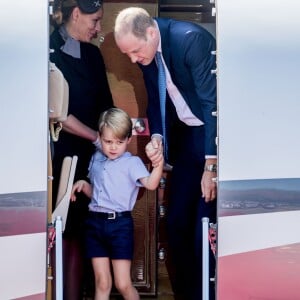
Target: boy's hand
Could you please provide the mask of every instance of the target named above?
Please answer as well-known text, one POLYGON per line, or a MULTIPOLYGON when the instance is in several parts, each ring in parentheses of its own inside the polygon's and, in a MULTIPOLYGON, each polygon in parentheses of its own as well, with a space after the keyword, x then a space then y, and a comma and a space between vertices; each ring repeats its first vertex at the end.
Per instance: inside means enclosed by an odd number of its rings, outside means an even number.
POLYGON ((73 202, 76 201, 76 193, 78 193, 82 192, 83 188, 84 188, 85 182, 84 180, 80 180, 76 182, 75 182, 72 188, 71 194, 70 198, 72 203, 73 202))

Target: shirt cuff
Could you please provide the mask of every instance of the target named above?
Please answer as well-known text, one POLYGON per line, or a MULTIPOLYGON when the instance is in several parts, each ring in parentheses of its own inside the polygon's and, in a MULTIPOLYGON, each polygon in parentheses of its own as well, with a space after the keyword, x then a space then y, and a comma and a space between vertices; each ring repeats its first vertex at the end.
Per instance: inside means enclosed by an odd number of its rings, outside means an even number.
POLYGON ((161 139, 162 140, 163 140, 163 136, 162 135, 158 133, 155 133, 151 135, 151 139, 156 137, 160 137, 161 139))
POLYGON ((205 155, 205 159, 217 159, 217 155, 205 155))

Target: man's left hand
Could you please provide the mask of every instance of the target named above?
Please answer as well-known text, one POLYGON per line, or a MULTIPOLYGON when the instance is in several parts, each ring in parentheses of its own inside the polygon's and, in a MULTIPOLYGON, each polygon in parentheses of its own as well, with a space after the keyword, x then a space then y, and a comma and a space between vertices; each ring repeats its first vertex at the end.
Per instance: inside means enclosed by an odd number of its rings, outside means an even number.
POLYGON ((207 202, 215 200, 217 196, 217 186, 216 182, 212 181, 214 180, 212 179, 217 177, 217 173, 216 172, 204 171, 201 182, 202 196, 203 197, 205 198, 205 202, 207 202))

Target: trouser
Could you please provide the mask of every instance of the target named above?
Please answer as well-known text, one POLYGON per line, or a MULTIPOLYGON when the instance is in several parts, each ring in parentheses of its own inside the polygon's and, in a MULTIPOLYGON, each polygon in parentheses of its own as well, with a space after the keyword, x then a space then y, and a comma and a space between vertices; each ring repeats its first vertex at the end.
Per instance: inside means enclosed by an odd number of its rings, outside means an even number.
MULTIPOLYGON (((171 259, 175 268, 175 277, 172 284, 175 294, 179 294, 183 295, 182 299, 197 300, 202 300, 202 217, 208 217, 211 222, 216 222, 216 200, 212 202, 206 203, 202 197, 201 186, 201 180, 204 168, 204 153, 201 160, 201 151, 205 152, 200 144, 193 145, 193 140, 196 144, 198 139, 203 138, 203 132, 191 132, 187 129, 182 136, 180 151, 173 163, 173 168, 171 176, 170 195, 167 217, 168 239, 171 259), (186 149, 181 146, 186 144, 186 149)), ((215 260, 212 252, 210 250, 210 277, 214 277, 215 267, 215 260)), ((214 284, 212 281, 211 286, 210 300, 214 300, 214 284)))

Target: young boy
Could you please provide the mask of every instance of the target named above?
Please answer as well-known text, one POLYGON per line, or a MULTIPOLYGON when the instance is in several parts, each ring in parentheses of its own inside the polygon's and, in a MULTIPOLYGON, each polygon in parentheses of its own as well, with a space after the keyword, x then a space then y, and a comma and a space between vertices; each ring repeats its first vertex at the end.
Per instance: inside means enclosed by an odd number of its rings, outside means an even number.
MULTIPOLYGON (((127 113, 117 108, 112 108, 101 114, 99 122, 99 149, 92 157, 89 168, 89 176, 91 184, 84 180, 80 180, 75 183, 72 190, 71 201, 76 201, 76 193, 82 192, 91 199, 88 217, 86 223, 86 241, 87 257, 92 259, 92 264, 95 276, 95 300, 109 299, 112 283, 112 277, 110 271, 110 259, 112 264, 116 287, 124 299, 133 300, 140 298, 131 280, 131 263, 133 256, 133 221, 131 213, 136 201, 139 187, 144 187, 150 190, 156 190, 162 175, 164 161, 162 154, 156 161, 150 174, 141 159, 127 152, 127 145, 131 142, 132 122, 127 113)), ((151 151, 151 142, 145 147, 148 155, 151 151)), ((160 154, 163 146, 159 144, 160 154)))

